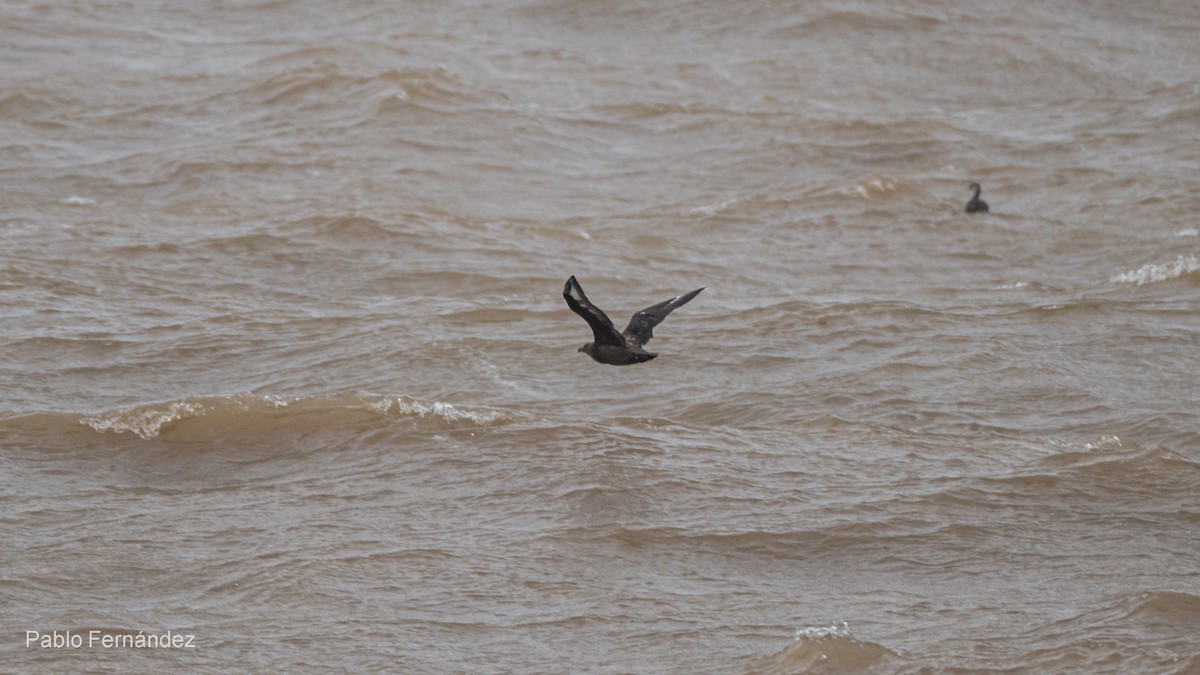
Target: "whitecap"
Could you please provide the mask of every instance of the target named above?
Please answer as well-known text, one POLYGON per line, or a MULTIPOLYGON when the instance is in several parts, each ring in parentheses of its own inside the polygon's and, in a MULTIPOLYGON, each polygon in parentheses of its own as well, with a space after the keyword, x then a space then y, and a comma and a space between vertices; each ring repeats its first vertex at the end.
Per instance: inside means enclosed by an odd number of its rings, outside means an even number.
POLYGON ((856 194, 865 199, 870 199, 873 193, 879 194, 896 191, 897 187, 896 183, 893 179, 884 177, 867 180, 863 183, 856 184, 851 190, 843 189, 839 191, 844 194, 856 194))
POLYGON ((1140 286, 1145 284, 1165 281, 1200 270, 1200 262, 1195 255, 1184 256, 1180 255, 1176 260, 1165 263, 1149 263, 1134 271, 1124 272, 1110 279, 1112 283, 1134 283, 1140 286))
POLYGON ((99 432, 122 433, 132 433, 147 441, 158 436, 165 425, 185 418, 203 416, 207 412, 203 405, 186 401, 175 401, 165 405, 152 405, 129 410, 105 413, 81 418, 80 422, 99 432))
POLYGON ((1073 451, 1086 452, 1112 452, 1124 450, 1133 450, 1140 449, 1139 445, 1131 440, 1124 439, 1116 435, 1105 435, 1091 442, 1077 442, 1055 439, 1051 441, 1051 445, 1073 451))
POLYGON ((840 621, 826 627, 808 627, 795 630, 795 640, 821 640, 831 638, 853 638, 846 621, 840 621))
POLYGON ((405 396, 392 400, 386 400, 386 407, 379 407, 383 402, 377 402, 373 408, 387 412, 394 411, 401 415, 415 415, 420 418, 439 417, 449 422, 466 421, 482 425, 489 424, 505 418, 505 413, 499 410, 491 409, 469 409, 438 401, 428 402, 405 396))

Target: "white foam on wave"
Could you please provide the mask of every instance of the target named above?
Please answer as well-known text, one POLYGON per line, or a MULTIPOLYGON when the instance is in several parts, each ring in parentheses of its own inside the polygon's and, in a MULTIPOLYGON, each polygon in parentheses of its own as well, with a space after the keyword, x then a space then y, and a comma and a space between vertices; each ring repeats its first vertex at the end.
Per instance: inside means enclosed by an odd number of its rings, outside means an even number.
POLYGON ((130 410, 111 412, 81 418, 80 422, 99 432, 118 433, 133 433, 146 441, 158 436, 165 425, 187 418, 203 416, 208 412, 202 404, 186 401, 174 401, 166 404, 146 406, 130 410))
POLYGON ((1133 450, 1140 450, 1142 446, 1131 440, 1122 438, 1116 435, 1105 435, 1092 442, 1080 442, 1058 439, 1049 440, 1050 445, 1070 452, 1093 453, 1103 453, 1133 450))
POLYGON ((1093 452, 1100 451, 1108 451, 1126 449, 1132 445, 1133 448, 1139 447, 1136 443, 1128 442, 1116 435, 1107 435, 1101 437, 1095 441, 1086 443, 1083 446, 1085 450, 1093 452))
MULTIPOLYGON (((786 648, 761 662, 756 671, 767 673, 832 672, 842 673, 882 672, 882 668, 895 665, 904 658, 898 653, 875 643, 860 640, 854 637, 845 620, 829 626, 814 626, 797 629, 794 642, 786 648)), ((890 673, 895 668, 887 668, 890 673)))
POLYGON ((839 192, 846 195, 855 194, 865 199, 870 199, 873 194, 882 194, 897 191, 897 186, 896 181, 887 177, 881 177, 868 180, 862 183, 857 184, 850 188, 842 188, 839 192))
POLYGON ((712 215, 721 212, 738 203, 744 200, 739 196, 735 196, 723 200, 714 204, 700 206, 690 209, 690 213, 698 213, 704 215, 712 215))
POLYGON ((847 622, 842 621, 826 627, 808 627, 795 630, 795 640, 822 640, 830 638, 853 638, 847 622))
POLYGON ((72 195, 60 200, 61 203, 69 205, 86 206, 95 205, 97 202, 93 199, 72 195))
POLYGON ((206 416, 216 425, 244 424, 253 425, 264 419, 293 419, 336 416, 341 412, 366 409, 383 416, 414 417, 425 419, 439 419, 449 423, 468 423, 481 426, 514 418, 514 414, 500 409, 458 406, 438 401, 424 401, 407 396, 393 397, 338 395, 292 398, 271 394, 264 395, 243 394, 230 397, 210 397, 198 399, 185 399, 142 405, 121 410, 109 411, 79 418, 80 423, 102 433, 132 433, 144 440, 156 439, 175 423, 206 416), (279 409, 286 409, 288 414, 283 418, 279 418, 279 409))
POLYGON ((468 409, 437 401, 429 402, 403 396, 395 399, 390 398, 381 400, 370 406, 374 409, 384 414, 395 412, 401 415, 414 415, 421 418, 436 417, 441 418, 449 422, 466 421, 482 425, 489 424, 508 417, 503 411, 492 409, 468 409))
POLYGON ((272 394, 262 395, 262 400, 269 405, 273 407, 285 407, 289 405, 289 401, 281 396, 272 394))
POLYGON ((1195 255, 1184 256, 1180 255, 1176 260, 1166 263, 1153 263, 1147 264, 1136 270, 1122 273, 1112 278, 1111 283, 1134 283, 1139 286, 1149 283, 1155 283, 1170 280, 1200 270, 1200 262, 1195 255))

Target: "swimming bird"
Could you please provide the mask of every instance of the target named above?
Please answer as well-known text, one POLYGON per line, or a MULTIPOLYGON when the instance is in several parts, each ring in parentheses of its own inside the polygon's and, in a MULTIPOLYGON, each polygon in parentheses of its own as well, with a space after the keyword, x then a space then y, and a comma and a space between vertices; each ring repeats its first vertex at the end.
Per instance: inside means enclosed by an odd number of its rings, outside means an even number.
POLYGON ((591 327, 594 335, 594 341, 583 345, 577 351, 586 353, 598 362, 611 365, 630 365, 653 359, 658 355, 644 350, 643 345, 652 338, 652 329, 666 318, 669 313, 693 299, 704 287, 648 307, 634 314, 625 330, 619 333, 605 313, 589 301, 575 277, 571 276, 564 285, 563 296, 571 310, 586 320, 591 327))
POLYGON ((980 199, 981 187, 979 183, 971 183, 969 189, 974 191, 973 197, 966 203, 965 211, 969 213, 984 212, 989 212, 988 204, 984 200, 980 199))

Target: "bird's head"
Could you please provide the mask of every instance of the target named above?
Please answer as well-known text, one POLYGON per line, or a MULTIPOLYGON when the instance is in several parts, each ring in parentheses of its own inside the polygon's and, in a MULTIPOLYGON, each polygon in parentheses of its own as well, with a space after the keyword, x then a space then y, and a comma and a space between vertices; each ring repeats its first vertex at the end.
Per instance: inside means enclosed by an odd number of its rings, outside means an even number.
POLYGON ((593 354, 594 343, 590 342, 578 348, 577 352, 587 353, 591 357, 593 354))

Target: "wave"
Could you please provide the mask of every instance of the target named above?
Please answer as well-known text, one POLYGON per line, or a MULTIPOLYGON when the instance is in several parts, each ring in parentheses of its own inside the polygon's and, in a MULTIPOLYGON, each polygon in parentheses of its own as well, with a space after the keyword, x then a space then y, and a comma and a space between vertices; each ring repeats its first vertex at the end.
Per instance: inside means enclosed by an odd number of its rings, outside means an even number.
POLYGON ((986 507, 1015 500, 1030 500, 1050 506, 1076 500, 1113 506, 1126 505, 1121 517, 1147 517, 1155 513, 1174 513, 1175 503, 1200 489, 1200 464, 1176 451, 1162 446, 1144 448, 1132 440, 1109 436, 1088 444, 1051 440, 1046 443, 1049 453, 1020 468, 994 475, 976 477, 924 497, 939 506, 986 507))
POLYGON ((1156 591, 1142 594, 1127 613, 1127 618, 1148 624, 1161 623, 1178 626, 1182 624, 1200 629, 1200 596, 1190 593, 1175 591, 1156 591))
POLYGON ((98 432, 131 433, 147 440, 158 436, 165 426, 185 419, 205 416, 209 409, 199 401, 173 401, 165 404, 145 406, 132 409, 82 417, 79 422, 98 432))
POLYGON ((18 82, 8 86, 0 96, 0 112, 12 119, 19 119, 43 115, 46 110, 73 104, 72 100, 66 96, 41 85, 30 82, 18 82))
POLYGON ((502 409, 423 400, 407 396, 361 395, 351 394, 290 398, 280 396, 243 394, 229 397, 194 397, 139 405, 92 414, 50 413, 25 414, 0 419, 0 429, 25 437, 75 433, 82 429, 103 434, 127 435, 145 440, 170 438, 174 433, 187 440, 198 440, 218 434, 237 436, 240 432, 281 430, 304 432, 373 420, 407 420, 450 428, 470 428, 495 425, 525 419, 524 415, 502 409))
POLYGON ((1034 628, 1018 639, 1034 647, 1015 663, 1030 672, 1060 672, 1066 668, 1074 672, 1148 672, 1177 673, 1193 673, 1200 660, 1193 650, 1194 635, 1200 627, 1200 599, 1197 595, 1178 591, 1147 591, 1120 597, 1089 611, 1034 628), (1095 635, 1105 635, 1103 640, 1096 639, 1095 635))
MULTIPOLYGON (((1006 644, 1012 648, 1005 660, 1007 670, 1023 672, 1136 672, 1193 673, 1200 662, 1192 647, 1193 637, 1200 624, 1200 596, 1180 591, 1149 591, 1121 597, 1078 615, 1034 627, 1009 639, 1000 638, 994 646, 1001 651, 1006 644)), ((774 654, 754 661, 745 671, 749 675, 777 675, 797 673, 952 673, 987 671, 970 655, 899 653, 879 644, 855 638, 845 621, 797 629, 792 644, 774 654)))
POLYGON ((1164 263, 1151 263, 1144 265, 1136 270, 1124 272, 1111 278, 1111 283, 1131 283, 1140 286, 1147 284, 1164 282, 1181 277, 1195 275, 1200 271, 1200 260, 1194 255, 1184 256, 1180 255, 1176 260, 1164 263))
POLYGON ((289 222, 284 227, 290 235, 299 232, 324 238, 361 240, 366 241, 386 241, 401 237, 405 233, 389 228, 379 221, 372 218, 351 214, 333 215, 312 216, 289 222))
POLYGON ((434 107, 477 102, 483 99, 482 93, 473 89, 443 66, 407 69, 395 69, 366 73, 352 72, 327 60, 309 60, 298 64, 291 64, 264 82, 257 84, 255 92, 260 96, 264 105, 269 106, 329 105, 329 101, 340 101, 350 97, 381 100, 387 105, 399 101, 422 107, 434 107))
POLYGON ((855 638, 845 621, 828 626, 815 626, 798 629, 792 644, 774 655, 764 658, 746 671, 758 675, 772 675, 788 673, 847 673, 892 672, 903 661, 899 654, 881 645, 855 638))
MULTIPOLYGON (((705 528, 697 523, 684 523, 664 527, 648 524, 636 514, 638 495, 631 495, 619 490, 585 490, 564 495, 579 505, 581 514, 588 515, 587 522, 558 532, 555 536, 571 542, 605 542, 622 548, 668 550, 690 555, 707 554, 752 556, 775 560, 799 560, 812 561, 852 554, 868 556, 878 553, 889 544, 900 545, 918 540, 928 535, 903 522, 823 520, 810 529, 745 529, 721 526, 705 528)), ((669 488, 687 488, 683 483, 669 488)))
POLYGON ((1119 490, 1140 486, 1144 488, 1155 486, 1157 490, 1169 491, 1174 487, 1186 490, 1196 486, 1200 476, 1200 464, 1177 451, 1164 446, 1145 448, 1133 440, 1115 436, 1106 436, 1094 442, 1081 444, 1062 441, 1050 441, 1059 451, 1039 461, 1047 473, 1065 480, 1076 480, 1119 490))
POLYGON ((802 16, 799 21, 780 27, 777 31, 780 35, 791 37, 801 37, 815 33, 822 33, 848 31, 855 33, 871 30, 887 31, 922 32, 934 30, 945 23, 945 19, 935 15, 922 15, 909 10, 889 7, 882 11, 874 9, 870 12, 862 12, 850 10, 822 12, 811 16, 802 16))

